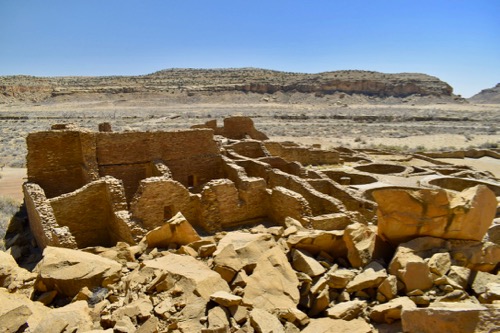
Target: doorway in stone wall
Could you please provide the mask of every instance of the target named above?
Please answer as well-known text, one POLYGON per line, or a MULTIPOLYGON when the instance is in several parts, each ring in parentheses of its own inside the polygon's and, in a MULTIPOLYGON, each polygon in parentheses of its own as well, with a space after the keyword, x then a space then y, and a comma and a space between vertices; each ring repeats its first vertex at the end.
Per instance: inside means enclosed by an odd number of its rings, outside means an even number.
POLYGON ((198 180, 196 175, 189 175, 188 178, 188 187, 193 187, 197 185, 198 185, 198 180))

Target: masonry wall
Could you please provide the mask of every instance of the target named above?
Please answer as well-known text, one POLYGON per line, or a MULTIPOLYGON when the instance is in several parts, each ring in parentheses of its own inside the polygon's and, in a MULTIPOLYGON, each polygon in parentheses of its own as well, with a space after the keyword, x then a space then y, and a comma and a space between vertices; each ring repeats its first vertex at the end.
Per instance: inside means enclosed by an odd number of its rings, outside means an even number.
POLYGON ((319 192, 304 180, 296 176, 290 175, 275 169, 268 171, 268 187, 273 188, 279 186, 289 189, 303 196, 310 206, 313 214, 315 216, 329 213, 344 212, 345 208, 341 201, 319 192))
POLYGON ((95 155, 94 133, 66 130, 60 131, 51 131, 32 133, 27 136, 27 142, 28 150, 27 159, 28 181, 39 184, 44 190, 47 197, 50 198, 76 190, 88 182, 96 179, 97 175, 95 155))
POLYGON ((168 167, 174 180, 178 181, 185 186, 191 186, 206 182, 212 179, 220 178, 221 162, 218 148, 213 138, 213 131, 205 129, 192 130, 173 132, 141 132, 119 133, 99 133, 97 137, 97 159, 99 163, 101 175, 110 175, 123 180, 125 185, 127 196, 129 200, 137 188, 140 180, 154 175, 150 165, 151 161, 160 160, 168 167))
POLYGON ((130 208, 132 219, 137 220, 146 229, 151 230, 162 225, 180 211, 190 223, 195 226, 199 224, 200 208, 200 200, 199 195, 190 194, 188 190, 180 183, 174 180, 161 177, 153 177, 141 181, 137 195, 131 203, 130 208))
POLYGON ((23 184, 24 198, 29 220, 30 228, 39 247, 42 249, 48 246, 56 246, 70 248, 77 248, 77 243, 67 227, 60 227, 57 222, 52 208, 49 201, 47 199, 43 190, 38 184, 30 183, 23 184))
POLYGON ((278 142, 265 141, 264 145, 271 155, 279 156, 290 162, 295 161, 302 163, 304 165, 340 164, 340 154, 335 150, 326 150, 297 146, 285 146, 278 142))
POLYGON ((126 209, 126 204, 124 194, 119 181, 110 177, 107 177, 94 182, 90 183, 75 191, 49 200, 51 206, 58 225, 68 227, 76 242, 79 248, 98 245, 103 246, 114 246, 118 240, 131 242, 131 238, 126 235, 120 236, 120 232, 116 232, 114 227, 116 211, 126 209))

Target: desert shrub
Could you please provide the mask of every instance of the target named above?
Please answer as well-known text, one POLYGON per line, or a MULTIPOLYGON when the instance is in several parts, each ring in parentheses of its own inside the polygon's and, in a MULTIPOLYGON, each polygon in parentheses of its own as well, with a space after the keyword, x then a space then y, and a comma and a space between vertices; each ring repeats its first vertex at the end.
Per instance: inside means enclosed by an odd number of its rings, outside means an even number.
POLYGON ((4 250, 4 239, 7 228, 9 223, 11 219, 16 213, 19 209, 19 203, 15 200, 11 198, 5 197, 0 196, 0 250, 4 250))

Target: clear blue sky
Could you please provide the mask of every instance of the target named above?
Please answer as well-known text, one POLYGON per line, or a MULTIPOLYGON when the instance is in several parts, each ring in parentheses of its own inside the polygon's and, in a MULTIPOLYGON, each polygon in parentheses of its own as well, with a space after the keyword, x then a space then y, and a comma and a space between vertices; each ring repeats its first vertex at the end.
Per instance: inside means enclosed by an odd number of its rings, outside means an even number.
POLYGON ((394 73, 401 72, 421 72, 436 76, 452 85, 456 93, 468 97, 500 82, 500 0, 460 0, 347 0, 343 1, 323 0, 284 1, 280 0, 232 0, 228 1, 158 0, 0 0, 0 75, 24 74, 42 76, 91 75, 128 75, 145 74, 167 68, 201 68, 256 67, 280 70, 313 73, 332 70, 357 69, 394 73))

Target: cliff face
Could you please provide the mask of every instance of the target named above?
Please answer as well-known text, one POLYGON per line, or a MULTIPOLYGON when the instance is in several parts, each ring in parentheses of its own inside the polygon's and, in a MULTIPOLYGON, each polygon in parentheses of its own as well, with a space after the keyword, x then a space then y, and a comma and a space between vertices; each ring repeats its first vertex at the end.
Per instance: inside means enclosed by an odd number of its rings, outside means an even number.
POLYGON ((495 86, 495 87, 487 89, 482 90, 482 91, 468 99, 469 101, 474 103, 489 104, 500 104, 500 83, 495 86))
POLYGON ((175 69, 165 70, 142 76, 77 77, 57 77, 45 78, 26 76, 12 76, 0 77, 0 100, 41 101, 63 95, 103 93, 108 94, 139 93, 173 93, 181 91, 190 94, 202 92, 215 93, 236 91, 263 94, 272 94, 277 92, 290 93, 315 93, 318 97, 339 92, 349 94, 357 94, 381 97, 403 97, 414 95, 443 97, 452 96, 452 88, 446 83, 435 77, 423 74, 404 73, 398 74, 388 74, 364 71, 340 71, 315 74, 292 73, 250 68, 242 69, 175 69))

